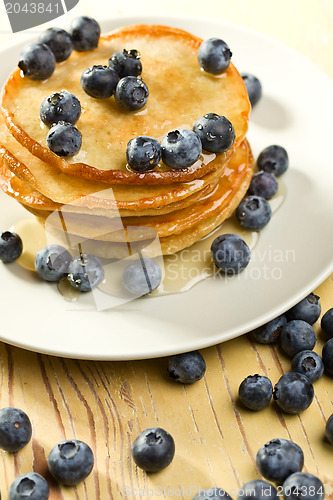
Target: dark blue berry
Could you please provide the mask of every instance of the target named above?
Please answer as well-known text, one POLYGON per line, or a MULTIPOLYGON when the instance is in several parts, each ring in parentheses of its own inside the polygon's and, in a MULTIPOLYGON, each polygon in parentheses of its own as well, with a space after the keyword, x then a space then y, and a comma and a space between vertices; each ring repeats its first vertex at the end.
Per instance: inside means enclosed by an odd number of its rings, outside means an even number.
POLYGON ((236 210, 236 217, 240 225, 246 229, 259 230, 266 226, 270 220, 272 215, 272 211, 270 206, 266 199, 259 196, 248 195, 243 199, 239 205, 236 210))
POLYGON ((149 293, 160 285, 162 278, 162 272, 160 266, 153 259, 147 258, 139 258, 129 264, 125 269, 123 273, 123 283, 126 289, 131 293, 138 296, 143 296, 149 293))
POLYGON ((99 40, 100 36, 100 28, 98 23, 93 18, 85 16, 81 16, 76 18, 71 22, 69 31, 71 36, 74 48, 75 51, 82 52, 89 51, 95 49, 98 45, 99 40))
POLYGON ((319 301, 319 297, 311 292, 309 295, 285 313, 287 317, 288 321, 295 320, 303 320, 311 325, 315 323, 319 317, 321 312, 321 306, 319 301))
POLYGON ((193 127, 194 132, 200 137, 203 149, 210 152, 219 153, 226 151, 233 145, 236 136, 234 128, 231 122, 226 117, 213 113, 208 113, 196 121, 193 127))
POLYGON ((307 376, 311 382, 314 382, 320 378, 323 374, 324 370, 324 366, 323 362, 321 358, 317 353, 310 350, 304 350, 295 355, 292 361, 292 366, 291 364, 292 371, 296 372, 301 373, 307 376))
POLYGON ((177 169, 184 169, 194 164, 199 158, 202 152, 202 147, 200 139, 195 132, 185 129, 180 129, 169 132, 164 138, 161 143, 162 153, 162 160, 169 167, 177 169))
POLYGON ((275 196, 278 190, 278 181, 274 175, 264 171, 259 171, 253 175, 248 191, 248 194, 258 196, 264 198, 268 200, 275 196))
POLYGON ((276 483, 280 483, 293 473, 302 470, 304 463, 304 455, 301 448, 295 443, 285 439, 281 439, 277 438, 270 441, 261 447, 258 452, 256 458, 256 463, 259 471, 265 479, 276 483))
POLYGON ((212 38, 204 41, 200 46, 198 52, 198 60, 201 67, 207 72, 213 74, 220 74, 226 71, 229 66, 231 61, 232 53, 230 49, 226 43, 222 40, 217 38, 212 38))
POLYGON ((54 93, 45 98, 40 107, 40 119, 49 127, 61 121, 72 123, 74 125, 79 119, 81 112, 81 107, 79 99, 75 95, 63 89, 62 91, 54 93))
POLYGON ((68 122, 60 121, 53 126, 52 126, 47 136, 47 145, 52 152, 59 156, 64 157, 70 157, 75 155, 80 150, 82 143, 82 136, 79 130, 72 124, 68 122))
POLYGON ((204 490, 202 490, 197 494, 194 496, 192 500, 222 500, 220 499, 227 500, 233 500, 230 496, 224 489, 216 487, 212 487, 204 490))
POLYGON ((236 234, 228 233, 230 234, 225 234, 218 237, 214 240, 211 246, 211 254, 215 265, 225 273, 230 274, 236 274, 244 270, 249 263, 251 255, 249 247, 243 239, 236 234))
POLYGON ((125 50, 117 52, 110 57, 109 62, 109 66, 117 72, 119 78, 123 78, 127 76, 140 76, 142 72, 142 65, 140 59, 141 56, 139 51, 134 49, 130 50, 123 49, 125 50))
POLYGON ((42 476, 37 473, 31 472, 21 475, 14 480, 10 487, 9 494, 9 500, 47 500, 49 497, 49 487, 47 482, 42 476))
POLYGON ((238 394, 241 402, 243 403, 243 405, 252 410, 257 411, 262 409, 266 407, 269 403, 271 399, 273 391, 273 387, 271 381, 267 377, 256 374, 256 375, 246 377, 240 385, 238 394))
POLYGON ((31 438, 32 430, 31 422, 25 412, 17 408, 9 407, 0 409, 0 448, 8 452, 17 452, 27 445, 31 438))
POLYGON ((186 384, 195 382, 199 380, 204 376, 206 369, 206 364, 204 359, 201 354, 197 351, 193 351, 185 353, 172 356, 169 357, 167 370, 171 378, 176 381, 186 384))
POLYGON ((271 484, 266 481, 262 480, 253 480, 246 483, 240 490, 237 497, 237 500, 278 500, 278 494, 276 488, 271 484))
POLYGON ((85 479, 90 473, 94 465, 94 457, 91 448, 84 442, 77 440, 67 440, 57 444, 51 451, 48 458, 48 468, 52 475, 59 483, 70 486, 76 485, 85 479))
POLYGON ((4 263, 10 263, 16 260, 22 254, 23 246, 21 238, 15 233, 8 231, 6 231, 1 234, 0 241, 0 260, 4 263))
POLYGON ((149 428, 139 434, 139 435, 135 440, 132 446, 132 454, 134 461, 138 467, 148 472, 157 472, 167 467, 171 462, 174 456, 175 450, 175 444, 171 435, 163 429, 159 428, 149 428))
POLYGON ((333 413, 328 419, 326 423, 325 430, 325 434, 329 442, 333 445, 333 413))
POLYGON ((258 78, 255 76, 251 74, 246 73, 242 73, 241 75, 245 85, 251 105, 253 108, 258 102, 262 96, 262 87, 260 82, 258 78))
POLYGON ((281 315, 276 318, 261 326, 251 332, 251 334, 255 340, 259 342, 264 344, 268 344, 276 342, 279 340, 282 328, 287 324, 287 321, 285 315, 281 315))
POLYGON ((300 472, 295 472, 288 477, 284 482, 282 488, 284 500, 323 500, 325 496, 325 492, 323 484, 320 479, 313 475, 308 473, 300 472))
POLYGON ((295 356, 298 352, 306 350, 312 350, 316 343, 316 336, 314 330, 311 325, 304 321, 300 320, 294 320, 289 322, 283 327, 281 331, 280 342, 281 346, 287 355, 291 356, 291 357, 295 356))
POLYGON ((18 66, 23 72, 25 76, 33 80, 44 80, 50 77, 54 72, 56 65, 56 60, 54 55, 50 48, 47 45, 38 43, 32 43, 24 47, 20 55, 18 66))
POLYGON ((90 96, 94 98, 100 99, 104 99, 109 97, 113 95, 117 85, 119 78, 117 74, 114 70, 107 66, 100 65, 96 65, 86 69, 81 76, 81 85, 84 91, 90 96))
POLYGON ((312 384, 306 376, 300 373, 294 372, 288 372, 281 376, 274 388, 273 397, 280 408, 287 413, 293 414, 297 414, 307 409, 312 402, 314 395, 314 389, 312 384))
POLYGON ((257 160, 257 165, 259 170, 263 170, 270 173, 274 174, 275 176, 279 176, 287 170, 289 163, 288 155, 286 150, 282 146, 276 145, 271 145, 264 149, 260 154, 257 160))
POLYGON ((89 291, 97 286, 104 278, 104 271, 103 266, 99 258, 93 255, 83 253, 76 257, 70 262, 68 270, 68 280, 73 287, 83 292, 89 291))
POLYGON ((147 102, 149 94, 148 88, 145 82, 140 78, 132 76, 128 76, 119 80, 115 92, 115 99, 118 104, 125 109, 129 111, 133 111, 138 110, 144 107, 147 102))
POLYGON ((36 254, 35 261, 35 268, 37 272, 41 278, 47 281, 58 281, 67 275, 70 262, 72 261, 72 256, 65 248, 61 246, 56 244, 52 244, 42 249, 36 254))
POLYGON ((49 28, 39 37, 38 42, 47 45, 53 53, 57 62, 61 62, 67 60, 71 54, 73 50, 73 45, 71 37, 68 32, 62 29, 58 28, 49 28))
POLYGON ((332 338, 333 336, 333 308, 331 308, 324 314, 321 320, 321 328, 324 333, 327 337, 332 338))
POLYGON ((140 136, 130 140, 127 145, 127 149, 126 154, 128 163, 131 168, 136 171, 142 171, 142 172, 151 170, 158 165, 161 159, 161 147, 158 141, 151 137, 144 136, 140 136))
POLYGON ((324 344, 322 352, 322 358, 324 365, 325 371, 329 374, 333 376, 333 338, 331 338, 324 344))

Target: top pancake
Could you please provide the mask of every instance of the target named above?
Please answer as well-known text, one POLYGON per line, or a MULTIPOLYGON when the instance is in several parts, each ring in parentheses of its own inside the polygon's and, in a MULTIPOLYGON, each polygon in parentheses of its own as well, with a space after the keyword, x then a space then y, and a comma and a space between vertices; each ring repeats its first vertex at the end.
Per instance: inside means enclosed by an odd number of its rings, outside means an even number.
POLYGON ((5 84, 2 95, 2 112, 8 128, 13 136, 34 155, 63 173, 109 183, 138 184, 166 184, 189 181, 200 178, 207 173, 220 167, 228 161, 245 136, 247 129, 250 106, 243 80, 232 63, 225 73, 219 76, 213 76, 200 69, 197 59, 197 52, 202 40, 184 31, 163 26, 137 25, 123 28, 101 38, 98 48, 86 53, 73 53, 68 60, 58 64, 53 75, 43 82, 34 81, 23 76, 18 68, 13 72, 5 84), (128 140, 139 135, 148 135, 160 140, 171 130, 179 128, 191 128, 197 119, 210 111, 226 116, 233 124, 236 134, 234 146, 225 153, 204 155, 190 168, 179 170, 171 169, 162 163, 151 172, 141 173, 132 171, 126 163, 126 149, 128 140), (114 52, 125 49, 139 49, 143 67, 142 78, 147 83, 150 93, 146 107, 136 112, 129 112, 120 108, 112 97, 108 99, 95 99, 87 95, 81 88, 80 79, 82 72, 91 65, 108 63, 109 58, 114 52), (58 157, 47 148, 46 137, 49 129, 39 119, 39 106, 47 95, 64 89, 70 91, 79 98, 83 111, 76 125, 82 134, 82 147, 78 154, 68 159, 58 157))

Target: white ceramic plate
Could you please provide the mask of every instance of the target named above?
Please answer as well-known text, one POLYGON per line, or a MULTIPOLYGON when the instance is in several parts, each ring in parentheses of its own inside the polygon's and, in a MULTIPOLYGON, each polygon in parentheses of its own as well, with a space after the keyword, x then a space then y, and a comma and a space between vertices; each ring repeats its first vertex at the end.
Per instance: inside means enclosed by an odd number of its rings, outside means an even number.
MULTIPOLYGON (((185 29, 203 38, 216 36, 225 40, 232 49, 234 63, 239 70, 254 73, 262 82, 265 96, 252 113, 249 137, 255 156, 268 144, 282 144, 290 155, 290 168, 283 178, 286 189, 286 199, 262 233, 248 269, 233 279, 204 281, 186 293, 155 298, 139 299, 113 309, 101 312, 66 302, 54 286, 38 281, 34 275, 14 264, 0 267, 1 297, 1 319, 0 338, 6 342, 40 352, 79 358, 119 360, 145 358, 167 355, 209 346, 240 335, 270 320, 302 299, 326 278, 333 269, 333 232, 332 228, 333 208, 333 163, 330 147, 332 136, 333 82, 315 66, 300 55, 277 42, 247 29, 218 22, 170 18, 145 18, 144 22, 170 25, 185 29)), ((1 228, 9 228, 26 213, 18 204, 0 193, 1 228)), ((0 79, 4 80, 18 57, 20 47, 16 45, 1 55, 0 79)), ((123 18, 101 24, 104 31, 123 25, 135 23, 143 19, 123 18)))

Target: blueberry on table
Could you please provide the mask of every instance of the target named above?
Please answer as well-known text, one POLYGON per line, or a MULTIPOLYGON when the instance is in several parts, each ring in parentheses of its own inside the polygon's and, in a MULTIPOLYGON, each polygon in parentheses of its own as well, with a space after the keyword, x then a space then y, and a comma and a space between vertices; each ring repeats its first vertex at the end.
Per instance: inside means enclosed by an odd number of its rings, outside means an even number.
POLYGON ((26 413, 17 408, 11 407, 8 407, 0 409, 0 448, 8 452, 17 452, 27 445, 31 438, 32 432, 32 428, 30 420, 26 413))
POLYGON ((312 350, 316 343, 316 336, 314 330, 310 324, 302 320, 294 320, 289 322, 283 327, 281 331, 280 342, 282 348, 288 356, 292 357, 296 355, 298 352, 306 350, 312 350))
POLYGON ((68 32, 62 29, 58 28, 50 28, 45 30, 39 38, 37 42, 47 45, 53 53, 57 62, 61 62, 67 60, 71 54, 73 50, 73 45, 71 37, 68 32))
POLYGON ((321 320, 321 328, 324 333, 327 337, 332 338, 333 336, 333 308, 331 308, 324 314, 321 320))
POLYGON ((70 284, 75 288, 83 292, 89 291, 98 286, 104 278, 104 271, 103 266, 99 258, 90 254, 82 253, 72 260, 69 265, 67 278, 70 284))
POLYGON ((50 48, 47 45, 39 43, 31 43, 22 48, 20 56, 18 66, 23 71, 23 75, 33 80, 45 80, 53 74, 56 66, 56 60, 54 55, 50 48))
POLYGON ((265 148, 259 155, 257 161, 257 166, 259 170, 263 170, 270 173, 274 174, 275 176, 279 176, 283 174, 287 169, 289 164, 289 160, 287 152, 282 146, 276 145, 272 145, 265 148))
POLYGON ((322 359, 324 364, 324 368, 326 372, 333 376, 333 338, 331 338, 324 344, 322 352, 322 359))
POLYGON ((69 31, 73 44, 75 51, 82 52, 89 51, 94 49, 98 46, 100 35, 100 29, 99 25, 96 20, 90 17, 86 16, 81 16, 76 18, 71 22, 69 31))
POLYGON ((270 206, 266 199, 259 196, 249 195, 242 200, 236 210, 236 217, 239 223, 243 228, 247 229, 256 230, 260 230, 267 225, 270 220, 272 215, 272 211, 270 206))
POLYGON ((126 155, 128 164, 132 169, 136 171, 143 172, 151 170, 158 165, 161 159, 161 147, 158 141, 152 137, 144 136, 139 136, 130 140, 127 145, 126 155))
POLYGON ((206 364, 204 359, 201 354, 197 351, 189 352, 171 356, 169 357, 167 370, 169 374, 170 378, 178 382, 186 384, 193 383, 199 380, 204 376, 206 369, 206 364))
POLYGON ((325 492, 323 484, 320 479, 313 475, 309 473, 301 472, 295 472, 288 477, 283 483, 282 489, 283 493, 284 500, 323 500, 325 496, 325 492))
POLYGON ((198 160, 202 152, 202 147, 200 139, 195 132, 185 129, 179 129, 169 132, 165 138, 161 141, 162 157, 163 162, 168 166, 175 169, 183 169, 191 166, 198 160))
POLYGON ((288 321, 295 320, 303 320, 311 325, 315 323, 319 317, 321 312, 321 307, 319 299, 321 299, 316 295, 310 292, 310 294, 290 309, 285 313, 287 317, 288 321))
POLYGON ((78 153, 81 147, 82 143, 82 136, 79 130, 72 124, 64 121, 60 121, 51 127, 47 135, 47 145, 49 149, 57 155, 63 157, 69 157, 73 156, 78 153))
POLYGON ((135 49, 129 50, 124 49, 123 51, 119 51, 115 53, 110 57, 109 62, 109 66, 117 72, 119 78, 123 78, 127 76, 140 76, 142 72, 142 65, 140 59, 140 52, 135 49))
POLYGON ((139 434, 139 435, 135 440, 132 446, 132 454, 134 461, 138 467, 148 472, 157 472, 162 470, 168 466, 173 459, 175 452, 175 444, 173 438, 168 432, 161 428, 149 428, 139 434))
POLYGON ((111 97, 114 93, 119 80, 118 74, 111 68, 107 66, 101 65, 95 65, 88 68, 82 73, 81 78, 81 85, 83 90, 90 96, 97 99, 103 99, 111 97))
POLYGON ((295 355, 292 361, 291 367, 293 372, 301 373, 307 376, 312 383, 319 379, 323 375, 324 369, 324 365, 321 357, 315 352, 311 350, 304 350, 295 355))
POLYGON ((114 95, 116 102, 127 111, 135 111, 140 109, 144 107, 147 102, 149 95, 149 91, 147 86, 145 82, 140 78, 132 76, 128 76, 119 80, 114 95))
POLYGON ((252 410, 257 411, 262 409, 266 407, 269 403, 271 399, 273 391, 273 387, 271 381, 267 377, 258 374, 246 377, 242 382, 239 387, 238 395, 243 405, 252 410))
POLYGON ((261 83, 257 77, 251 74, 247 73, 242 73, 241 75, 246 88, 251 105, 253 107, 258 103, 262 96, 262 88, 261 83))
POLYGON ((294 372, 288 372, 281 376, 281 377, 274 387, 273 396, 274 399, 280 408, 287 413, 294 414, 298 414, 309 407, 314 397, 314 389, 312 384, 308 377, 300 373, 294 372))
POLYGON ((248 194, 258 196, 264 198, 268 200, 275 196, 278 190, 278 182, 276 178, 273 174, 263 171, 259 171, 253 175, 250 185, 248 189, 248 194))
POLYGON ((248 246, 244 240, 237 234, 228 233, 217 237, 213 242, 211 246, 211 253, 214 264, 226 274, 237 274, 246 268, 250 261, 251 254, 248 246))
POLYGON ((73 94, 63 89, 62 91, 53 93, 44 99, 40 107, 40 119, 49 127, 61 121, 70 123, 74 125, 78 120, 81 114, 81 105, 79 99, 73 94))
POLYGON ((76 485, 85 479, 90 473, 94 465, 94 456, 90 447, 84 442, 77 440, 67 440, 57 444, 51 451, 48 458, 48 467, 51 474, 59 483, 70 486, 76 485))
POLYGON ((302 449, 294 442, 284 439, 277 438, 270 441, 260 448, 256 456, 256 463, 259 471, 265 479, 276 483, 280 483, 293 473, 301 471, 304 464, 304 455, 302 449))
POLYGON ((35 268, 37 272, 41 278, 47 281, 55 282, 66 276, 68 273, 69 265, 72 260, 72 256, 65 248, 61 246, 56 244, 52 244, 44 248, 37 252, 35 259, 35 268))
POLYGON ((31 472, 21 475, 14 480, 10 487, 9 494, 9 500, 47 500, 49 497, 49 487, 47 482, 42 476, 37 473, 31 472))
POLYGON ((194 496, 192 500, 222 500, 220 499, 229 500, 233 500, 230 496, 224 489, 216 487, 212 487, 204 490, 201 490, 198 494, 194 496))
POLYGON ((261 326, 251 332, 252 337, 258 342, 265 344, 270 344, 278 341, 279 340, 282 328, 288 323, 284 314, 283 314, 261 326))
POLYGON ((16 260, 22 254, 23 246, 21 238, 15 233, 8 231, 6 231, 1 234, 0 239, 0 260, 4 263, 10 263, 16 260))
POLYGON ((328 419, 326 423, 325 430, 325 434, 329 442, 333 445, 333 413, 328 419))
POLYGON ((128 265, 125 269, 122 277, 125 288, 134 295, 143 296, 149 293, 155 289, 160 285, 162 278, 162 272, 160 266, 152 259, 146 257, 144 258, 140 258, 135 260, 128 265))
POLYGON ((271 484, 266 481, 262 480, 253 480, 248 482, 242 486, 237 497, 237 500, 278 500, 278 494, 276 488, 271 484))
POLYGON ((210 38, 201 43, 198 52, 198 60, 201 67, 207 72, 215 75, 220 74, 226 71, 229 66, 231 61, 232 53, 228 45, 222 40, 218 38, 210 38))
POLYGON ((193 130, 200 138, 204 150, 215 153, 221 153, 227 151, 233 145, 236 136, 234 128, 231 122, 224 116, 219 115, 215 113, 208 113, 197 120, 193 126, 193 130))

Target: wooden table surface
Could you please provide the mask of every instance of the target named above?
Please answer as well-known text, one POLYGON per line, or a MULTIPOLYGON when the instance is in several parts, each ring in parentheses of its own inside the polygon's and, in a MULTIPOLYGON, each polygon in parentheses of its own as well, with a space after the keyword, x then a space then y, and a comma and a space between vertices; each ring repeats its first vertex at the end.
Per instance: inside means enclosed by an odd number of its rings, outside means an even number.
MULTIPOLYGON (((7 498, 9 486, 17 475, 33 470, 44 475, 50 482, 52 499, 75 499, 166 498, 192 498, 197 489, 218 486, 227 490, 234 499, 244 483, 259 476, 255 463, 256 452, 266 442, 279 436, 299 443, 305 454, 304 470, 319 476, 325 483, 327 496, 333 497, 333 447, 324 440, 325 421, 333 412, 333 379, 326 375, 315 384, 315 399, 308 410, 297 416, 281 413, 273 403, 259 413, 246 410, 236 401, 239 384, 249 374, 259 373, 268 376, 274 385, 283 373, 290 370, 290 362, 278 348, 253 343, 247 334, 236 339, 201 351, 208 365, 204 379, 192 386, 173 383, 166 375, 167 359, 126 362, 81 361, 45 356, 0 343, 0 407, 16 406, 27 412, 33 422, 33 436, 31 441, 20 453, 10 454, 0 451, 0 489, 3 499, 7 498), (95 455, 95 467, 86 481, 75 488, 60 487, 48 476, 46 462, 49 451, 59 441, 71 438, 81 439, 90 445, 95 455), (160 473, 147 475, 133 465, 130 452, 131 444, 141 430, 157 425, 169 431, 175 439, 176 453, 172 464, 160 473)), ((139 7, 150 13, 187 14, 212 17, 245 25, 279 39, 300 51, 333 77, 333 0, 217 0, 206 2, 183 0, 138 1, 127 0, 125 5, 108 6, 108 15, 135 14, 139 7)), ((89 4, 87 0, 82 0, 69 17, 85 13, 102 19, 104 6, 101 0, 89 4)), ((333 281, 331 277, 315 291, 320 296, 323 312, 333 306, 333 281)), ((2 15, 0 27, 0 44, 14 38, 9 33, 6 19, 2 15)), ((320 354, 324 341, 319 322, 314 326, 319 337, 315 350, 320 354)), ((69 21, 62 19, 64 26, 69 21)))

